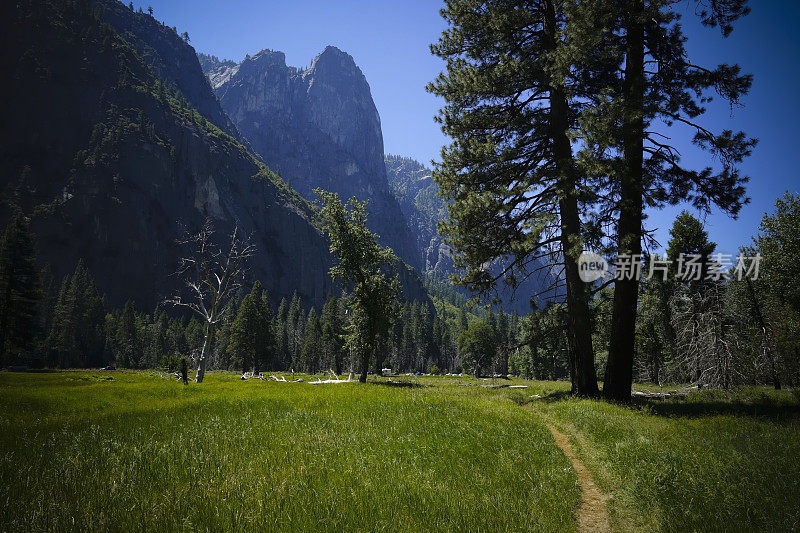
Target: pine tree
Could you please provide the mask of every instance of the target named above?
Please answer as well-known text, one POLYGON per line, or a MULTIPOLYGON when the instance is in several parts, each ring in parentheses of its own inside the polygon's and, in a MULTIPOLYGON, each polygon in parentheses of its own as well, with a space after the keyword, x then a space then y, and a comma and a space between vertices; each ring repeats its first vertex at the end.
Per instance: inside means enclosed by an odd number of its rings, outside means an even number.
POLYGON ((458 333, 464 331, 468 328, 469 322, 466 310, 464 306, 460 306, 458 310, 458 333))
POLYGON ((229 365, 233 368, 240 369, 244 372, 255 370, 258 348, 258 327, 259 320, 257 304, 251 293, 244 297, 231 327, 230 341, 227 346, 228 353, 231 357, 229 365))
POLYGON ((487 311, 486 318, 486 322, 491 328, 496 341, 498 337, 498 328, 497 317, 492 307, 490 306, 487 311))
POLYGON ((183 357, 188 357, 190 354, 190 347, 186 337, 186 328, 184 324, 184 320, 178 317, 170 319, 167 335, 170 348, 170 355, 175 358, 176 361, 183 357))
POLYGON ((729 342, 729 316, 725 309, 726 283, 710 269, 716 244, 709 240, 701 222, 687 212, 683 212, 676 220, 671 230, 667 256, 680 266, 686 256, 694 255, 702 264, 696 269, 681 269, 689 272, 676 272, 677 276, 671 283, 672 292, 668 308, 670 332, 674 337, 673 357, 670 364, 673 379, 688 380, 701 386, 712 385, 728 388, 735 380, 739 380, 741 367, 738 363, 740 352, 732 347, 735 343, 729 342))
POLYGON ((192 358, 196 359, 199 354, 197 350, 198 347, 202 346, 205 336, 203 326, 196 317, 192 316, 187 324, 184 333, 188 350, 192 358))
POLYGON ((57 292, 58 288, 52 270, 48 265, 39 270, 40 297, 37 308, 36 315, 36 359, 33 363, 38 366, 43 366, 47 364, 47 356, 48 352, 47 341, 47 333, 49 332, 58 293, 57 292))
POLYGON ((47 343, 54 356, 50 362, 62 368, 102 364, 105 344, 105 299, 99 292, 83 262, 79 261, 74 273, 64 277, 55 305, 47 343))
POLYGON ((276 336, 276 358, 275 369, 285 369, 289 367, 291 363, 291 358, 289 350, 289 341, 287 328, 288 316, 288 306, 286 298, 282 298, 280 302, 276 316, 275 316, 273 329, 276 336))
POLYGON ((765 368, 766 380, 771 381, 776 389, 780 389, 782 380, 796 387, 800 380, 800 290, 796 281, 800 276, 800 248, 797 237, 797 229, 800 225, 800 195, 787 192, 776 200, 774 212, 764 214, 759 227, 760 232, 753 240, 753 244, 741 250, 744 255, 755 257, 758 253, 761 257, 758 279, 753 279, 749 276, 737 277, 731 283, 733 300, 743 312, 739 316, 738 328, 743 331, 754 328, 752 343, 755 349, 757 366, 765 368))
POLYGON ((313 374, 319 371, 320 356, 322 349, 322 330, 318 316, 313 306, 308 315, 305 328, 305 338, 301 354, 301 363, 300 370, 313 374))
POLYGON ((333 369, 337 375, 341 374, 343 370, 344 348, 344 332, 341 319, 339 313, 339 300, 332 296, 327 301, 323 308, 321 317, 322 337, 321 341, 322 345, 322 352, 323 356, 321 361, 322 369, 333 369))
POLYGON ((406 312, 403 316, 402 343, 401 344, 400 356, 397 367, 399 371, 413 370, 413 356, 416 352, 416 349, 414 339, 414 324, 410 313, 406 312))
POLYGON ((88 270, 80 262, 72 278, 72 285, 71 290, 76 296, 78 320, 77 326, 78 358, 83 365, 94 366, 100 366, 104 364, 103 357, 103 349, 105 341, 103 328, 106 311, 105 297, 99 291, 88 270))
POLYGON ((259 369, 280 369, 280 362, 276 353, 276 340, 275 331, 272 325, 273 321, 272 304, 267 290, 259 287, 261 293, 260 296, 259 308, 261 321, 260 345, 262 349, 258 352, 257 361, 259 369))
POLYGON ((117 358, 116 362, 117 366, 130 368, 141 367, 141 340, 137 326, 137 319, 135 307, 133 301, 127 301, 117 324, 117 328, 115 334, 115 342, 117 353, 117 358))
POLYGON ((300 365, 300 357, 303 345, 303 320, 304 316, 299 295, 296 291, 293 294, 287 315, 286 326, 287 346, 288 344, 290 366, 294 369, 299 369, 300 365))
POLYGON ((76 320, 75 311, 75 295, 70 293, 71 278, 69 274, 63 278, 55 305, 47 343, 53 355, 49 362, 51 366, 56 366, 60 368, 67 368, 68 358, 75 350, 75 324, 76 320))
POLYGON ((502 281, 514 287, 532 274, 541 260, 563 264, 568 307, 570 342, 578 364, 573 387, 575 393, 590 396, 599 395, 591 339, 588 289, 579 276, 577 260, 584 247, 579 206, 587 194, 573 155, 570 137, 582 106, 595 97, 594 74, 618 67, 588 53, 579 58, 570 54, 565 29, 568 3, 556 0, 516 3, 501 1, 449 0, 441 13, 450 25, 431 51, 447 61, 447 70, 427 88, 448 102, 439 117, 445 133, 455 141, 442 151, 442 160, 433 175, 449 205, 449 220, 439 228, 453 248, 455 265, 465 272, 456 281, 486 295, 502 281), (576 69, 573 62, 591 57, 592 69, 576 69), (487 263, 501 268, 486 268, 487 263))
POLYGON ((497 360, 495 366, 495 372, 504 375, 508 374, 508 353, 510 341, 510 329, 508 316, 501 307, 498 312, 497 319, 497 333, 498 347, 497 360))
POLYGON ((265 332, 269 331, 270 325, 263 313, 261 299, 262 288, 258 280, 248 295, 244 297, 231 325, 230 341, 227 345, 227 351, 231 357, 229 366, 244 371, 255 371, 259 363, 266 359, 265 332))
POLYGON ((761 285, 766 292, 783 304, 789 305, 796 311, 800 311, 800 247, 798 243, 797 232, 800 225, 800 194, 787 192, 777 199, 773 213, 765 213, 760 223, 760 233, 754 240, 754 248, 749 252, 754 256, 756 252, 762 256, 761 285))
MULTIPOLYGON (((571 41, 570 54, 577 57, 600 54, 619 67, 593 77, 600 94, 582 113, 579 133, 585 148, 581 156, 585 174, 597 177, 592 189, 598 193, 593 199, 600 204, 592 226, 597 235, 602 235, 605 227, 615 227, 611 244, 618 257, 640 258, 642 251, 644 209, 687 201, 706 213, 714 206, 735 216, 745 201, 743 184, 748 180, 740 175, 735 166, 750 154, 755 142, 742 132, 708 130, 700 120, 712 90, 734 106, 748 91, 753 77, 741 74, 739 66, 721 65, 715 68, 700 67, 692 62, 685 49, 685 38, 678 20, 678 3, 673 0, 626 0, 622 2, 589 0, 575 5, 566 28, 567 35, 580 36, 571 41), (718 168, 690 169, 682 164, 678 151, 662 131, 676 123, 695 132, 693 143, 710 154, 719 164, 718 168)), ((632 382, 639 279, 635 276, 628 276, 615 282, 609 351, 603 393, 608 400, 629 401, 632 382)), ((724 36, 730 33, 734 21, 747 13, 746 0, 732 0, 723 2, 697 3, 701 22, 709 26, 719 26, 724 36)), ((597 72, 578 63, 578 71, 597 72)))
POLYGON ((669 272, 674 280, 680 280, 681 276, 692 273, 686 271, 690 262, 700 263, 696 275, 697 279, 688 280, 690 285, 696 289, 706 281, 709 265, 717 243, 709 241, 709 234, 704 228, 702 222, 686 211, 681 211, 670 230, 670 239, 667 246, 667 259, 669 263, 669 272))
POLYGON ((414 369, 418 371, 425 371, 431 352, 430 346, 432 338, 431 333, 430 314, 426 306, 420 302, 414 302, 412 307, 413 311, 413 335, 415 350, 415 358, 413 362, 414 369))
POLYGON ((6 229, 0 240, 0 368, 6 365, 6 358, 8 353, 18 356, 32 347, 36 325, 35 318, 40 296, 38 275, 35 264, 34 238, 29 229, 27 219, 19 212, 6 229))
POLYGON ((643 381, 647 380, 660 385, 666 376, 665 367, 673 360, 675 353, 675 337, 672 325, 671 301, 674 291, 674 286, 671 280, 665 280, 656 274, 648 279, 643 279, 640 285, 639 307, 636 328, 636 363, 638 367, 638 380, 643 381))

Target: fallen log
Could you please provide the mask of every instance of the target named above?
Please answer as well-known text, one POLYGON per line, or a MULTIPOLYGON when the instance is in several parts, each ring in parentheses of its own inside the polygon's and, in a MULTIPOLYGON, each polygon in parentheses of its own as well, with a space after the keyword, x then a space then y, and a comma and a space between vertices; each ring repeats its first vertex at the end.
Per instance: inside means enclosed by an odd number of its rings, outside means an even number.
POLYGON ((632 391, 631 396, 635 398, 660 399, 666 399, 672 397, 685 397, 689 395, 689 391, 685 389, 681 389, 672 391, 664 392, 658 392, 632 391))
POLYGON ((339 383, 353 383, 352 377, 354 376, 350 373, 347 380, 337 378, 336 373, 330 372, 333 377, 327 380, 323 380, 317 379, 317 381, 311 381, 307 383, 314 385, 320 384, 339 383))

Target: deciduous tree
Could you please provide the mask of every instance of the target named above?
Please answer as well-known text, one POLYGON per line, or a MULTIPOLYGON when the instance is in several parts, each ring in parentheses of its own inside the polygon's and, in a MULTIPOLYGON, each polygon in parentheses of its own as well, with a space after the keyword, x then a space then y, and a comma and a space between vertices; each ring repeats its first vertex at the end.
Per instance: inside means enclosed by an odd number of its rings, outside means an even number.
POLYGON ((361 369, 360 382, 366 382, 370 359, 376 356, 375 351, 379 345, 381 338, 386 336, 396 313, 399 282, 396 274, 390 274, 390 269, 397 260, 391 249, 382 247, 366 226, 367 213, 366 202, 360 202, 354 197, 348 201, 347 206, 343 205, 337 194, 315 189, 325 229, 330 242, 330 250, 337 263, 329 270, 332 278, 343 282, 353 288, 347 299, 350 321, 347 334, 347 344, 359 358, 361 369))

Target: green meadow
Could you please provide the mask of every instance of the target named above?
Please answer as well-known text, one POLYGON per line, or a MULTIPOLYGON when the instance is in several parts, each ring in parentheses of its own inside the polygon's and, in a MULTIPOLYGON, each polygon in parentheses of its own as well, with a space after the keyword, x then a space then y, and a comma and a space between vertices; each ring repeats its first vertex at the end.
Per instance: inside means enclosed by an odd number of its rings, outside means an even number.
POLYGON ((211 373, 203 384, 183 384, 153 372, 65 372, 29 374, 0 373, 0 529, 14 531, 57 530, 167 530, 490 531, 574 531, 581 486, 570 462, 553 441, 547 423, 569 436, 575 451, 607 496, 611 525, 618 530, 792 530, 800 526, 800 407, 794 395, 750 388, 733 394, 702 393, 675 400, 650 400, 623 406, 566 397, 566 383, 511 381, 529 388, 486 388, 492 381, 443 377, 403 378, 415 386, 395 386, 381 382, 316 385, 240 379, 232 373, 211 373))

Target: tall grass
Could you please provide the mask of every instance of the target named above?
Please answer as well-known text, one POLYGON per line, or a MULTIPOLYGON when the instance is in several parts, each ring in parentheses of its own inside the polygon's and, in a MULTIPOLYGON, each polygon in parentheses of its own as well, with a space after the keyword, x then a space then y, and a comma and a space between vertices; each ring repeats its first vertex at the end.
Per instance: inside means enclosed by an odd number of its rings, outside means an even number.
POLYGON ((616 530, 691 531, 797 530, 800 526, 800 405, 792 393, 774 393, 758 387, 731 393, 708 391, 672 401, 641 401, 631 406, 568 398, 566 383, 511 381, 528 389, 491 389, 478 386, 510 382, 466 378, 394 378, 425 385, 420 387, 391 387, 374 383, 327 385, 242 381, 230 374, 211 374, 202 385, 185 385, 147 373, 0 374, 0 530, 205 530, 440 531, 572 531, 579 488, 569 462, 555 446, 543 422, 554 424, 572 437, 574 447, 603 490, 613 496, 608 505, 616 530))
POLYGON ((573 511, 578 495, 575 475, 539 420, 509 402, 498 402, 491 394, 455 394, 457 387, 401 389, 371 384, 316 385, 239 380, 229 375, 210 375, 202 385, 187 385, 141 373, 61 373, 57 374, 0 374, 0 530, 104 529, 125 530, 273 530, 378 531, 383 530, 560 531, 574 529, 573 511))

